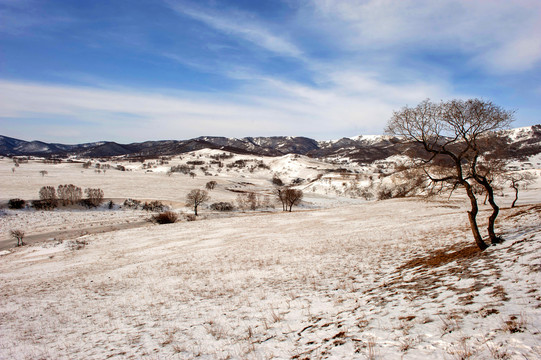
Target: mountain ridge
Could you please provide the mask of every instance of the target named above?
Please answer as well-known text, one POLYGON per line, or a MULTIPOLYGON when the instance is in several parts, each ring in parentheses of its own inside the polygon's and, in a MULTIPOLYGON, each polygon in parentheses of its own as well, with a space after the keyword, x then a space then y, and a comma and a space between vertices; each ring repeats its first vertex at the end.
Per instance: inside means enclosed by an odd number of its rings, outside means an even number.
MULTIPOLYGON (((137 142, 126 144, 121 144, 114 141, 102 141, 70 145, 55 143, 48 143, 36 140, 28 141, 0 135, 0 156, 25 156, 58 157, 76 156, 85 157, 142 156, 146 157, 157 156, 172 156, 203 149, 213 149, 242 154, 250 154, 264 156, 282 156, 288 154, 296 154, 314 157, 348 157, 357 162, 371 162, 404 152, 409 147, 395 137, 384 135, 360 135, 355 137, 318 141, 307 137, 297 136, 280 136, 231 138, 215 136, 205 136, 184 140, 164 140, 137 142)), ((541 124, 533 126, 504 130, 498 133, 499 136, 506 137, 509 144, 509 156, 517 158, 541 153, 541 124)))

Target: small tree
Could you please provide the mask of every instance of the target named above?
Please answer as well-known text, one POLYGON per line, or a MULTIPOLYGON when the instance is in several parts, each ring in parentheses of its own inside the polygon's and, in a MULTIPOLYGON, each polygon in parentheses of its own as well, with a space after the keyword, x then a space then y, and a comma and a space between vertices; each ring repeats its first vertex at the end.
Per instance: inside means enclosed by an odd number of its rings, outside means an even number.
POLYGON ((482 250, 486 249, 487 245, 483 240, 479 231, 477 222, 478 206, 477 199, 474 192, 474 187, 476 183, 484 188, 493 211, 488 220, 488 232, 490 240, 493 244, 500 241, 494 230, 495 220, 500 210, 494 199, 494 192, 490 175, 490 166, 486 159, 490 158, 497 148, 491 140, 493 132, 506 128, 513 119, 514 112, 505 110, 489 102, 476 99, 464 100, 453 100, 436 104, 427 99, 414 108, 406 107, 394 112, 387 126, 386 132, 393 135, 398 135, 408 142, 419 144, 424 152, 424 156, 420 156, 425 173, 433 183, 449 184, 453 189, 460 186, 464 188, 470 201, 471 209, 468 213, 471 229, 477 246, 482 250))
POLYGON ((186 201, 189 206, 193 207, 195 216, 199 215, 198 214, 197 212, 198 206, 199 206, 203 203, 209 200, 210 198, 207 191, 198 189, 195 189, 189 192, 186 197, 186 201))
POLYGON ((303 193, 302 190, 289 188, 285 190, 285 199, 290 213, 292 210, 292 206, 297 205, 300 203, 303 197, 303 193))
POLYGON ((216 187, 217 183, 217 182, 213 180, 206 183, 206 189, 208 190, 212 190, 216 187))
POLYGON ((95 207, 99 206, 102 202, 104 197, 104 193, 102 189, 96 188, 88 188, 84 190, 87 197, 86 201, 85 201, 88 206, 95 207))
POLYGON ((41 170, 40 173, 42 176, 43 177, 49 173, 45 170, 41 170))
POLYGON ((40 201, 41 199, 45 209, 46 208, 51 209, 56 207, 57 205, 57 200, 56 191, 54 187, 52 186, 44 186, 40 189, 39 193, 40 201))
POLYGON ((515 193, 515 198, 512 203, 511 208, 515 207, 517 201, 519 196, 519 188, 525 188, 529 185, 535 182, 535 176, 530 173, 512 173, 504 175, 504 179, 509 183, 510 188, 514 189, 515 193))
POLYGON ((10 230, 10 236, 15 240, 17 240, 17 246, 23 246, 24 244, 23 239, 25 235, 25 233, 21 230, 10 230))
POLYGON ((79 203, 82 198, 82 192, 81 188, 72 184, 66 185, 59 185, 57 189, 57 194, 60 201, 61 199, 63 206, 79 203))
POLYGON ((283 211, 287 211, 291 212, 294 205, 298 205, 301 201, 303 197, 303 193, 302 190, 290 188, 277 188, 276 193, 277 197, 282 204, 283 211))

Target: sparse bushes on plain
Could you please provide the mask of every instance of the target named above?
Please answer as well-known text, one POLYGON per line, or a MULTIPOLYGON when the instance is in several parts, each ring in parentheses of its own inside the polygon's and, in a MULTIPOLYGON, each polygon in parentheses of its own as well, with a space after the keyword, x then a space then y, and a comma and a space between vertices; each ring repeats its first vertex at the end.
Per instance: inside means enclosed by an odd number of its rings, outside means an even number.
POLYGON ((26 203, 25 200, 18 198, 13 198, 15 199, 10 199, 8 202, 8 208, 13 209, 22 209, 24 208, 26 203))
POLYGON ((174 223, 178 220, 178 216, 175 212, 171 211, 167 211, 157 214, 152 217, 152 221, 157 223, 160 224, 167 224, 174 223))

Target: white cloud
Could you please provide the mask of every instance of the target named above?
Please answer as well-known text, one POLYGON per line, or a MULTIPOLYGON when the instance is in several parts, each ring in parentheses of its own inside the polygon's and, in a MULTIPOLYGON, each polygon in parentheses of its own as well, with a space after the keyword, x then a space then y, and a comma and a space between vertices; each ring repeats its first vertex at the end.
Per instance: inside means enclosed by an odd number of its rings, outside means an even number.
POLYGON ((251 43, 252 44, 280 55, 298 58, 302 58, 302 52, 296 45, 284 38, 276 35, 274 32, 264 27, 261 22, 253 21, 250 17, 245 14, 240 12, 224 13, 211 13, 209 9, 201 10, 182 2, 181 3, 170 1, 169 6, 178 13, 185 15, 202 22, 209 26, 227 34, 233 35, 251 43))
MULTIPOLYGON (((242 136, 275 135, 302 135, 325 139, 341 136, 355 136, 360 131, 367 133, 380 133, 394 109, 407 103, 414 104, 434 93, 446 98, 450 94, 444 83, 439 85, 419 83, 398 85, 389 84, 379 81, 375 76, 345 70, 325 74, 325 87, 310 86, 256 74, 248 79, 246 74, 245 86, 232 93, 216 93, 180 92, 166 89, 155 92, 56 85, 10 81, 0 81, 0 117, 8 121, 26 121, 37 117, 51 119, 57 118, 70 119, 72 128, 86 127, 96 132, 76 141, 89 141, 100 140, 105 137, 128 138, 139 140, 171 138, 182 139, 203 135, 242 136)), ((33 138, 40 138, 40 130, 36 129, 33 138)))
POLYGON ((355 50, 387 49, 387 51, 428 51, 435 50, 453 52, 458 51, 470 57, 481 66, 496 72, 519 71, 530 69, 541 61, 541 2, 537 0, 520 0, 516 1, 498 0, 482 0, 478 1, 462 0, 445 0, 441 1, 421 0, 314 0, 315 13, 329 32, 340 36, 345 46, 355 50))

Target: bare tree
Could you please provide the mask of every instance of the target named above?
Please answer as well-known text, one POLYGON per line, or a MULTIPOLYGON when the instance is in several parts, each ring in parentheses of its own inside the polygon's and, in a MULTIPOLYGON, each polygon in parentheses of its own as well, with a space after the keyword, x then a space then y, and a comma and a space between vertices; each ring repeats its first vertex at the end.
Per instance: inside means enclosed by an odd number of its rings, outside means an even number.
POLYGON ((286 188, 281 187, 277 187, 275 190, 275 193, 278 199, 282 205, 283 211, 286 211, 287 209, 287 205, 285 192, 286 188))
POLYGON ((516 203, 518 200, 519 192, 519 188, 525 188, 529 185, 535 182, 535 176, 530 173, 511 173, 504 176, 505 180, 509 183, 510 188, 514 189, 515 193, 515 198, 511 206, 511 208, 515 207, 516 203))
POLYGON ((23 246, 24 244, 23 239, 25 235, 25 233, 21 230, 10 230, 10 236, 15 240, 17 240, 17 246, 23 246))
POLYGON ((104 197, 104 193, 102 189, 98 188, 88 188, 84 190, 87 197, 85 203, 89 206, 91 207, 95 207, 99 206, 102 202, 104 197))
POLYGON ((40 201, 41 199, 46 208, 53 208, 57 206, 57 198, 55 188, 52 186, 44 186, 40 189, 39 193, 40 201))
POLYGON ((477 246, 482 250, 486 249, 487 245, 483 240, 477 225, 478 204, 473 188, 476 183, 482 186, 487 193, 489 202, 493 210, 488 222, 488 232, 491 243, 497 243, 502 240, 494 233, 495 220, 500 210, 494 199, 494 191, 488 173, 482 169, 486 159, 494 149, 488 137, 495 131, 506 128, 513 120, 514 112, 505 110, 491 102, 476 99, 464 100, 453 100, 436 104, 427 99, 414 108, 406 107, 394 112, 385 131, 390 134, 397 135, 408 141, 420 144, 426 155, 423 159, 425 172, 433 183, 449 184, 453 189, 460 186, 464 188, 470 201, 471 209, 468 213, 471 229, 477 246))
POLYGON ((43 177, 48 174, 48 171, 44 170, 41 170, 40 173, 42 176, 43 177))
POLYGON ((287 187, 285 188, 276 188, 276 192, 277 197, 282 204, 283 211, 287 211, 291 212, 294 205, 298 205, 301 201, 303 197, 303 193, 302 190, 295 189, 287 187))
POLYGON ((78 203, 82 198, 82 192, 81 188, 72 184, 66 185, 59 185, 57 189, 57 196, 64 206, 78 203))
POLYGON ((198 215, 197 210, 198 206, 205 202, 209 200, 210 198, 207 191, 206 190, 194 189, 187 194, 186 199, 187 204, 193 207, 195 216, 197 216, 198 215))

